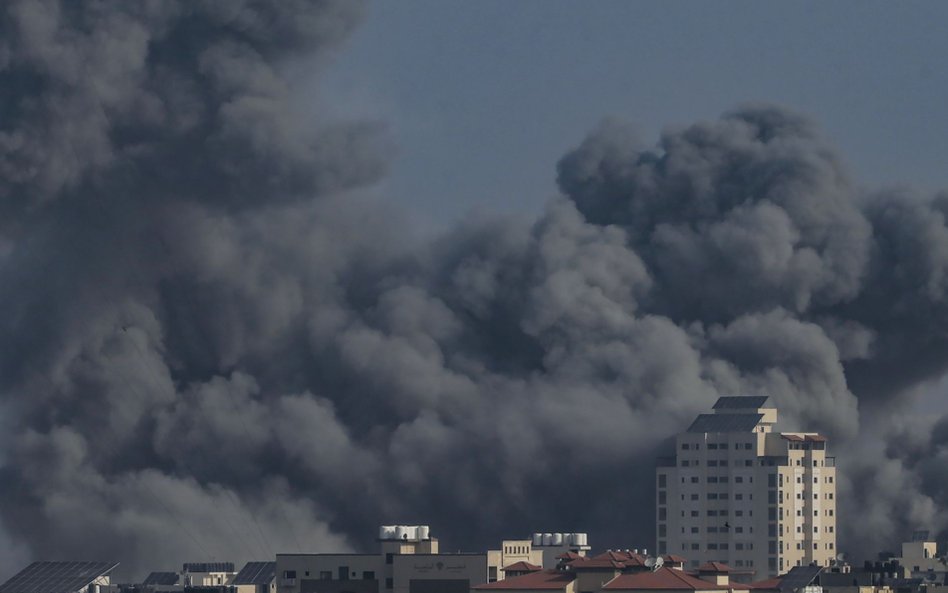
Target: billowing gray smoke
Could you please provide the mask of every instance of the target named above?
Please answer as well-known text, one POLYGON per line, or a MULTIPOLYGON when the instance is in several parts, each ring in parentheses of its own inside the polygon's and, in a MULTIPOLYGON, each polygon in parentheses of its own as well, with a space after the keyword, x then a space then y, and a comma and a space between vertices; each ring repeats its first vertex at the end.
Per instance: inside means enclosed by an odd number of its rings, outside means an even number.
POLYGON ((785 427, 823 430, 833 438, 847 476, 843 549, 865 553, 889 545, 914 527, 945 528, 947 419, 916 427, 894 410, 947 367, 948 199, 858 191, 835 154, 805 118, 775 107, 750 106, 712 122, 666 132, 658 146, 648 146, 621 124, 608 120, 558 164, 562 195, 530 226, 504 221, 463 224, 431 243, 408 241, 398 215, 358 192, 384 175, 388 152, 383 126, 361 122, 302 125, 290 107, 279 65, 293 57, 327 55, 359 20, 359 5, 351 1, 195 0, 188 2, 9 0, 0 8, 0 577, 30 558, 117 558, 131 577, 189 560, 269 558, 276 551, 325 551, 367 547, 378 522, 430 522, 450 547, 476 547, 539 529, 587 530, 599 546, 651 544, 653 463, 659 445, 724 393, 768 393, 782 408, 785 427), (879 436, 888 439, 872 458, 845 453, 879 436))

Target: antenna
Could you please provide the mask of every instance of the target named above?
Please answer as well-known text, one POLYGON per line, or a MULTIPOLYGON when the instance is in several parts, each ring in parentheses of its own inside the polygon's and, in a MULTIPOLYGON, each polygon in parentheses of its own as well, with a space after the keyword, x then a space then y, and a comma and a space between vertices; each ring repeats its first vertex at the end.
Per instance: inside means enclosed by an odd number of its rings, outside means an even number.
POLYGON ((654 562, 654 566, 651 570, 656 571, 663 567, 664 563, 663 557, 659 556, 657 557, 656 557, 654 562))

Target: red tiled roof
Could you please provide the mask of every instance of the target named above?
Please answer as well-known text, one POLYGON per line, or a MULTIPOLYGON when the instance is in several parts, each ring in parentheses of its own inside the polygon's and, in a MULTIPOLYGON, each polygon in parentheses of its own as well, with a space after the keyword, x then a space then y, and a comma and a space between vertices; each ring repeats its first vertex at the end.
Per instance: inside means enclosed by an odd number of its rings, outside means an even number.
POLYGON ((678 563, 686 563, 687 559, 681 556, 670 554, 664 556, 663 559, 665 562, 678 563))
POLYGON ((508 566, 502 569, 506 572, 533 572, 542 570, 542 567, 529 563, 525 561, 519 561, 508 566))
POLYGON ((685 591, 726 590, 728 586, 721 586, 686 574, 679 570, 664 567, 654 571, 646 571, 620 575, 603 587, 604 590, 681 590, 685 591))
POLYGON ((729 566, 723 563, 715 562, 708 562, 698 568, 699 574, 700 572, 721 573, 729 573, 731 569, 729 566))
POLYGON ((473 587, 474 590, 486 590, 490 591, 497 590, 563 590, 575 579, 575 575, 567 572, 552 570, 527 573, 523 575, 509 578, 494 582, 473 587))
POLYGON ((782 433, 781 437, 787 440, 794 441, 802 441, 805 439, 804 438, 798 435, 782 433))
POLYGON ((640 567, 644 566, 644 557, 634 553, 622 551, 607 551, 592 557, 583 557, 575 559, 568 563, 570 567, 577 570, 604 568, 622 569, 628 567, 640 567))
POLYGON ((750 583, 751 588, 756 589, 778 589, 781 583, 783 578, 782 576, 778 576, 770 579, 750 583))
POLYGON ((555 557, 558 559, 574 560, 582 557, 579 553, 568 551, 555 557))
POLYGON ((807 441, 821 442, 825 442, 828 440, 824 436, 817 434, 809 434, 804 436, 807 441))

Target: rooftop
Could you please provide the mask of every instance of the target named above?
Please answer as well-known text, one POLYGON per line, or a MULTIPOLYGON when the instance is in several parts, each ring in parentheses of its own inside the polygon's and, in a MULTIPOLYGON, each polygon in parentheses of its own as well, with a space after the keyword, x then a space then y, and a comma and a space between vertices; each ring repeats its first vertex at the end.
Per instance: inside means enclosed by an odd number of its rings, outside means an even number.
POLYGON ((716 410, 721 409, 757 409, 771 407, 768 396, 726 396, 719 398, 712 408, 716 410))
POLYGON ((666 567, 653 571, 646 571, 620 575, 603 587, 604 590, 679 590, 688 591, 727 590, 728 586, 720 585, 689 575, 679 570, 666 567))
POLYGON ((715 573, 729 573, 731 569, 727 564, 716 562, 709 562, 702 565, 698 568, 698 572, 715 573))
POLYGON ((686 432, 699 433, 726 432, 752 432, 763 418, 763 414, 700 414, 686 432))
POLYGON ((503 568, 504 572, 533 572, 542 570, 542 567, 530 563, 525 561, 519 561, 503 568))
POLYGON ((533 572, 520 576, 513 577, 487 584, 476 586, 471 589, 475 590, 563 590, 575 579, 575 575, 566 572, 553 570, 544 570, 546 571, 533 572))
POLYGON ((254 561, 246 564, 236 576, 233 585, 266 585, 274 580, 276 569, 276 562, 254 561))
POLYGON ((172 572, 151 572, 145 579, 142 584, 145 585, 159 585, 170 586, 175 585, 179 582, 179 577, 178 573, 172 572))
POLYGON ((235 565, 231 562, 196 562, 192 563, 183 563, 183 572, 203 573, 218 572, 227 572, 231 573, 235 572, 235 565))
POLYGON ((0 586, 0 593, 75 593, 101 577, 109 574, 119 564, 115 562, 80 562, 58 561, 41 561, 32 563, 0 586))

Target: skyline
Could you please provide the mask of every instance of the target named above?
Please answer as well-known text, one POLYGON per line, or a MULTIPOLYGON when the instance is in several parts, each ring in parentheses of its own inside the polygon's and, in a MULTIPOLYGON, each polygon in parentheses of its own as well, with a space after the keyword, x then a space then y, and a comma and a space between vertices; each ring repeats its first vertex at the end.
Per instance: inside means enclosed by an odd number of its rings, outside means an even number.
MULTIPOLYGON (((852 169, 846 151, 888 133, 885 125, 857 137, 831 100, 826 122, 782 95, 731 100, 732 91, 658 109, 665 95, 610 113, 630 97, 596 77, 563 76, 578 94, 546 102, 543 84, 524 93, 503 81, 537 59, 535 73, 550 72, 561 54, 537 55, 512 42, 541 4, 521 4, 498 34, 500 53, 457 53, 505 14, 497 3, 444 25, 442 53, 429 44, 447 7, 423 23, 389 5, 327 0, 71 4, 64 0, 15 0, 0 10, 0 574, 35 558, 129 554, 123 569, 214 549, 238 561, 275 549, 349 550, 364 547, 379 523, 422 523, 465 534, 458 547, 483 547, 501 532, 530 533, 539 525, 586 532, 605 547, 655 539, 652 519, 636 522, 636 508, 653 509, 652 462, 664 442, 722 395, 766 394, 781 408, 782 429, 825 432, 840 459, 840 547, 858 556, 924 527, 943 537, 948 526, 948 409, 943 396, 948 357, 948 195, 939 162, 944 105, 932 110, 923 135, 892 139, 898 150, 858 150, 852 169), (425 55, 424 68, 458 62, 458 76, 423 84, 404 66, 407 49, 425 55), (918 177, 920 189, 884 186, 878 161, 896 152, 917 160, 891 178, 918 177), (365 38, 384 23, 423 29, 387 54, 365 38), (466 91, 485 107, 460 123, 478 132, 467 138, 446 121, 472 105, 456 99, 466 91), (550 127, 520 116, 531 101, 550 127), (512 206, 475 197, 525 195, 512 206), (654 120, 628 124, 643 109, 655 111, 654 120), (433 118, 422 127, 405 105, 433 118), (578 501, 574 483, 596 484, 578 501)), ((892 23, 906 46, 881 70, 893 76, 901 60, 946 41, 924 33, 936 23, 919 3, 906 24, 892 23)), ((544 43, 559 40, 555 26, 613 22, 618 3, 577 14, 556 3, 544 43)), ((690 5, 645 6, 644 30, 660 36, 690 5)), ((908 121, 944 89, 924 87, 903 91, 908 121)), ((617 60, 597 43, 564 37, 561 51, 617 60)), ((689 17, 698 51, 716 32, 704 8, 689 17)), ((723 53, 720 76, 732 80, 734 59, 723 53)), ((716 41, 741 53, 748 39, 716 41)), ((599 40, 626 43, 607 27, 599 40)), ((793 38, 792 21, 774 39, 793 38)))

